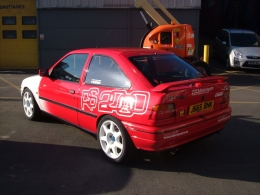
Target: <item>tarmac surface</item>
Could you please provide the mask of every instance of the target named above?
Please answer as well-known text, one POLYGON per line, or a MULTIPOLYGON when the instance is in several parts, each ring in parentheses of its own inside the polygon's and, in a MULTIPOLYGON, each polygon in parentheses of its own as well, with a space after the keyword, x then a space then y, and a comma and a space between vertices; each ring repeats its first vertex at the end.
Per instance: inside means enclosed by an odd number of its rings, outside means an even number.
POLYGON ((65 123, 48 116, 37 122, 27 120, 23 113, 20 91, 20 86, 22 79, 37 73, 37 71, 30 72, 18 71, 0 71, 0 191, 0 195, 21 194, 29 195, 42 194, 129 194, 134 195, 143 194, 214 195, 259 195, 260 189, 260 70, 238 70, 226 71, 222 62, 210 58, 210 65, 213 75, 221 75, 226 76, 231 87, 231 97, 232 117, 221 133, 188 144, 182 147, 180 151, 174 155, 170 153, 156 154, 145 153, 134 161, 124 165, 118 165, 110 163, 103 157, 94 136, 65 123))

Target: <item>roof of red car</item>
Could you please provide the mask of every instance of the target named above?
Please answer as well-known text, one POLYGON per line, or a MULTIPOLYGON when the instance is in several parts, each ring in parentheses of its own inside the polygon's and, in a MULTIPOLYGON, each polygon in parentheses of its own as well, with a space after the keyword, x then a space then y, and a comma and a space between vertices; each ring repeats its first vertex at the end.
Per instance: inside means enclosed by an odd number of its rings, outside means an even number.
POLYGON ((164 50, 148 49, 141 48, 127 47, 116 47, 114 48, 87 48, 75 50, 71 51, 71 53, 80 52, 103 52, 111 52, 120 54, 123 53, 130 53, 128 52, 135 54, 154 54, 152 53, 161 54, 167 54, 172 53, 164 50))

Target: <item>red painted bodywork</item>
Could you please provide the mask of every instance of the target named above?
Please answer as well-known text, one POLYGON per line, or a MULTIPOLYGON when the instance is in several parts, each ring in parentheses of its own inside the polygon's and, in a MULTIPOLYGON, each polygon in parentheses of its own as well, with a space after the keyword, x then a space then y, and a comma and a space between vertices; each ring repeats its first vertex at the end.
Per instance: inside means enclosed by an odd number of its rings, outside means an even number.
POLYGON ((231 115, 231 109, 229 106, 229 85, 225 81, 226 78, 218 76, 208 77, 161 84, 155 87, 151 85, 141 73, 128 59, 131 56, 136 56, 150 54, 169 54, 170 52, 158 50, 151 50, 136 48, 110 48, 106 49, 84 49, 72 51, 63 57, 49 69, 49 73, 65 56, 75 53, 85 53, 89 55, 82 73, 79 83, 75 83, 59 80, 53 80, 43 75, 39 88, 39 92, 41 108, 46 112, 72 124, 96 134, 99 120, 105 115, 111 115, 119 119, 125 127, 131 138, 134 144, 137 148, 151 151, 159 151, 175 147, 215 132, 221 130, 229 119, 231 115), (84 84, 84 80, 87 73, 88 66, 94 54, 109 56, 114 59, 131 82, 131 87, 128 89, 118 89, 101 86, 84 84), (154 120, 150 117, 154 106, 163 103, 175 103, 175 117, 168 119, 154 120), (188 114, 190 105, 210 100, 214 100, 214 108, 190 115, 188 114), (126 98, 134 98, 138 101, 132 109, 128 108, 128 112, 124 112, 123 105, 113 104, 118 96, 126 98), (223 97, 215 95, 219 93, 225 93, 228 99, 223 103, 223 97), (202 96, 205 96, 206 100, 202 100, 202 96), (204 90, 205 93, 196 93, 204 90), (172 97, 180 97, 175 99, 172 97))

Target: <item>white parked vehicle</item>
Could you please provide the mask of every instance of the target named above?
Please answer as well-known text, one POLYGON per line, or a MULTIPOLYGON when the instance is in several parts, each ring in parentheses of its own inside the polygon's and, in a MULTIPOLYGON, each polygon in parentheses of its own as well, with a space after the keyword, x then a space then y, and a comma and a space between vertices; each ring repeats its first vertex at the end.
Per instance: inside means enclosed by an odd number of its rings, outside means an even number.
POLYGON ((260 39, 258 35, 254 32, 249 30, 237 29, 221 29, 218 33, 215 39, 214 52, 214 56, 219 58, 225 60, 227 68, 237 68, 256 69, 260 69, 260 39))

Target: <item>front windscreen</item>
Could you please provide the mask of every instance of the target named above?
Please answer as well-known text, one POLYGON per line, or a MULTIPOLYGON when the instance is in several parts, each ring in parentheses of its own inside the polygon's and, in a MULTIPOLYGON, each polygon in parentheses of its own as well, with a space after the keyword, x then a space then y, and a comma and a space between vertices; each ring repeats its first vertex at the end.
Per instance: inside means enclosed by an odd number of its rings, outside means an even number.
POLYGON ((177 56, 173 54, 169 54, 165 55, 150 55, 130 57, 130 60, 138 69, 150 82, 153 86, 163 83, 173 82, 178 81, 198 78, 205 77, 205 75, 184 60, 177 56))
POLYGON ((232 46, 245 47, 260 47, 260 41, 259 37, 255 34, 251 33, 231 33, 230 36, 231 40, 231 44, 232 46))

